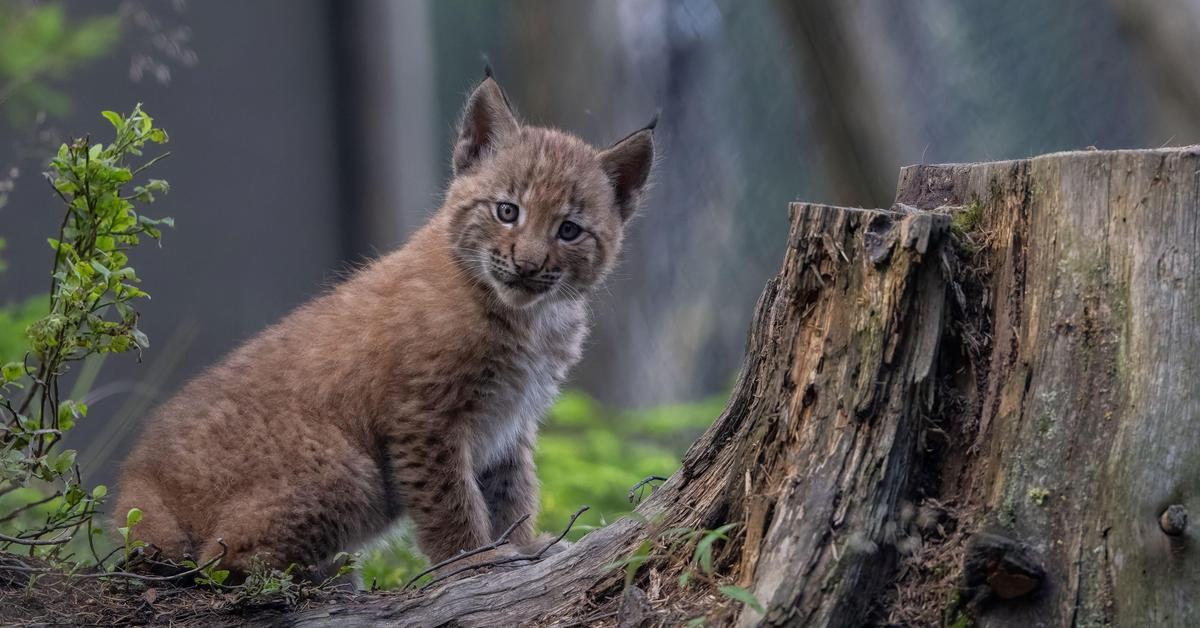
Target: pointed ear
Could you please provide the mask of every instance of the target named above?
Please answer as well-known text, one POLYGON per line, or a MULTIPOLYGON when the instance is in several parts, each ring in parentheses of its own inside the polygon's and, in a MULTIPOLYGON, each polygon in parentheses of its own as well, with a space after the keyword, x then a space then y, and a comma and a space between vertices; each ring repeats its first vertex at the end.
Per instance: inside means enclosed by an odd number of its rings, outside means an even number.
POLYGON ((494 147, 498 139, 507 134, 517 131, 519 125, 509 106, 504 93, 489 71, 484 79, 469 97, 460 122, 457 139, 453 152, 453 164, 455 175, 467 171, 494 147))
POLYGON ((623 221, 628 220, 636 211, 641 200, 643 191, 651 170, 653 159, 653 137, 654 121, 649 126, 632 134, 599 154, 600 161, 614 188, 617 207, 623 221))

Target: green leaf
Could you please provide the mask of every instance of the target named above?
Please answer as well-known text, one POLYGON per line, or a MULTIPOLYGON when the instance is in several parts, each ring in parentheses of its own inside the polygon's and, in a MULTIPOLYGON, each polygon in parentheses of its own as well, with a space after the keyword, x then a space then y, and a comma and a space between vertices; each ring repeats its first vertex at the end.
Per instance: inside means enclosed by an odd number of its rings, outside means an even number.
POLYGON ((75 450, 64 450, 56 457, 52 466, 55 472, 60 476, 68 473, 75 462, 77 453, 75 450))
POLYGON ((124 121, 120 114, 113 111, 109 111, 105 110, 100 114, 109 121, 119 133, 124 128, 124 121))
POLYGON ((635 550, 634 554, 629 558, 625 568, 625 578, 626 586, 631 585, 636 575, 642 564, 649 560, 652 547, 651 541, 647 539, 635 550))
POLYGON ((60 403, 58 411, 58 429, 64 432, 74 427, 75 419, 85 416, 88 408, 86 404, 80 403, 70 400, 65 400, 60 403))
POLYGON ((120 353, 128 350, 130 346, 130 340, 128 336, 118 336, 110 339, 109 348, 111 352, 120 353))
POLYGON ((645 539, 631 555, 625 558, 607 565, 605 569, 611 569, 624 568, 626 586, 631 585, 640 566, 649 560, 651 550, 653 545, 650 539, 645 539))
POLYGON ((101 275, 106 279, 110 277, 111 273, 109 269, 103 264, 96 260, 91 260, 90 265, 95 271, 101 275))
POLYGON ((716 529, 711 531, 710 534, 717 535, 723 540, 727 539, 726 534, 731 530, 737 527, 739 524, 738 522, 726 524, 716 529))
POLYGON ((719 591, 724 595, 732 599, 740 602, 761 614, 766 612, 762 604, 751 592, 744 588, 732 585, 720 586, 719 591))
POLYGON ((92 498, 95 500, 100 500, 104 498, 107 494, 107 487, 104 485, 98 485, 92 489, 92 498))
POLYGON ((141 510, 135 507, 130 509, 127 513, 126 524, 129 528, 133 528, 142 520, 143 514, 141 510))
POLYGON ((148 338, 140 329, 134 328, 129 331, 137 345, 142 349, 148 349, 150 345, 148 338))
POLYGON ((698 543, 694 554, 694 558, 700 565, 703 571, 707 574, 713 574, 713 553, 712 546, 718 540, 727 540, 727 532, 737 526, 737 523, 730 523, 713 530, 706 532, 698 543))
POLYGON ((25 373, 25 368, 23 364, 19 362, 10 362, 0 367, 0 371, 5 381, 14 381, 20 379, 25 373))
POLYGON ((712 546, 720 537, 710 534, 705 534, 697 544, 695 551, 694 557, 702 569, 707 574, 713 574, 713 553, 712 546))

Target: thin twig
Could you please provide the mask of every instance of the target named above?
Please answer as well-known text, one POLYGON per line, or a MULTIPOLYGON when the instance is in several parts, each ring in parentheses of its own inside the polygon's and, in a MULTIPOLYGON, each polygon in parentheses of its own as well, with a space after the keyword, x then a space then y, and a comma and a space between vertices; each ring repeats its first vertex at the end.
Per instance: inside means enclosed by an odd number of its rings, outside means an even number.
POLYGON ((131 178, 136 176, 153 165, 162 160, 172 155, 169 151, 150 160, 136 169, 131 174, 131 178))
POLYGON ((571 517, 565 529, 555 539, 551 541, 536 553, 511 556, 466 566, 432 580, 421 588, 426 588, 436 583, 465 572, 489 567, 493 567, 523 561, 529 562, 540 560, 546 551, 565 538, 572 528, 576 521, 583 512, 588 511, 589 507, 585 505, 576 511, 571 517))
POLYGON ((85 573, 77 574, 64 573, 53 569, 32 567, 22 564, 15 565, 0 563, 0 571, 12 571, 24 573, 58 574, 68 578, 100 578, 115 577, 126 578, 149 582, 164 582, 176 580, 202 572, 215 564, 227 554, 227 547, 221 538, 216 540, 222 547, 221 553, 203 564, 189 570, 168 576, 151 576, 123 571, 85 573))
POLYGON ((61 536, 54 539, 47 540, 27 539, 0 534, 0 542, 7 543, 12 543, 30 546, 39 546, 60 545, 70 541, 72 537, 68 535, 64 538, 61 536))
POLYGON ((17 517, 21 513, 27 510, 46 503, 62 495, 62 492, 56 492, 41 500, 26 504, 12 511, 8 514, 0 518, 0 522, 5 522, 17 517))
MULTIPOLYGON (((631 503, 634 503, 636 498, 637 498, 639 489, 654 482, 665 482, 668 478, 656 475, 651 475, 640 481, 630 488, 628 494, 628 498, 631 503)), ((653 492, 653 487, 650 488, 653 492)))
POLYGON ((94 541, 93 517, 88 519, 87 524, 87 537, 89 550, 99 569, 103 570, 104 566, 103 562, 100 558, 96 549, 94 541))
POLYGON ((20 533, 19 538, 24 539, 34 539, 58 530, 65 530, 82 525, 95 514, 85 510, 84 512, 68 515, 63 519, 57 519, 58 513, 47 514, 46 521, 42 528, 35 530, 30 530, 20 533))
POLYGON ((530 517, 530 514, 525 514, 509 526, 502 535, 492 542, 442 561, 417 574, 408 581, 403 589, 408 589, 419 579, 424 576, 450 564, 487 551, 495 549, 509 543, 509 538, 511 534, 516 528, 530 517))

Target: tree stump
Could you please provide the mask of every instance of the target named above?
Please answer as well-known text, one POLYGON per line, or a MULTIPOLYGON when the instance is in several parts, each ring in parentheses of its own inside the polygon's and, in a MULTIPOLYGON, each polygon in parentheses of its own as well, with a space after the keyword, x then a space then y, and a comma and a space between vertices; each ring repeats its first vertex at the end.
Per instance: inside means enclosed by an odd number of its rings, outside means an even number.
POLYGON ((380 595, 276 619, 301 625, 618 625, 626 572, 614 566, 649 538, 654 549, 634 575, 640 626, 652 612, 666 626, 704 615, 710 625, 860 626, 866 624, 1018 626, 1114 625, 1127 626, 1200 625, 1200 538, 1187 516, 1200 508, 1200 147, 1160 150, 1071 152, 1009 162, 905 167, 893 209, 867 210, 792 203, 787 252, 779 275, 769 281, 757 306, 740 374, 725 410, 686 454, 681 468, 630 516, 588 535, 567 551, 520 569, 482 574, 408 595, 380 595), (695 579, 684 589, 676 578, 690 560, 690 548, 671 548, 661 533, 672 528, 710 529, 739 523, 715 555, 715 577, 695 579), (764 613, 715 592, 717 584, 745 587, 766 608, 764 613))

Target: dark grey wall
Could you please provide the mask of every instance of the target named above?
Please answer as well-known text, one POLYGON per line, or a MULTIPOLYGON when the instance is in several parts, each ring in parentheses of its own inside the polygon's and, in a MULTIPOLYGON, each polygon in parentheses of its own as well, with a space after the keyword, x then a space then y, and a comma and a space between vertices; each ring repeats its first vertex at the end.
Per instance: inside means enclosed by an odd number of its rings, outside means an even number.
MULTIPOLYGON (((54 124, 69 133, 91 132, 104 139, 110 127, 98 114, 102 109, 129 110, 138 100, 169 131, 171 156, 155 174, 170 181, 173 189, 151 211, 175 216, 177 229, 164 234, 162 249, 143 247, 131 259, 153 299, 138 306, 152 346, 140 365, 128 354, 107 359, 99 384, 118 393, 94 403, 91 414, 72 435, 93 481, 108 480, 131 432, 111 429, 114 415, 136 422, 148 407, 249 336, 317 293, 341 266, 337 143, 329 6, 326 2, 283 0, 206 0, 190 3, 181 17, 194 33, 191 44, 199 59, 193 68, 174 67, 169 85, 128 79, 130 52, 123 50, 75 75, 69 88, 75 114, 54 124)), ((0 233, 8 239, 9 271, 0 275, 0 303, 46 291, 45 271, 51 259, 45 240, 62 214, 37 173, 26 171, 0 217, 0 233)), ((114 8, 116 2, 79 2, 69 6, 78 15, 114 8)), ((167 17, 171 17, 170 2, 148 3, 167 17)))

